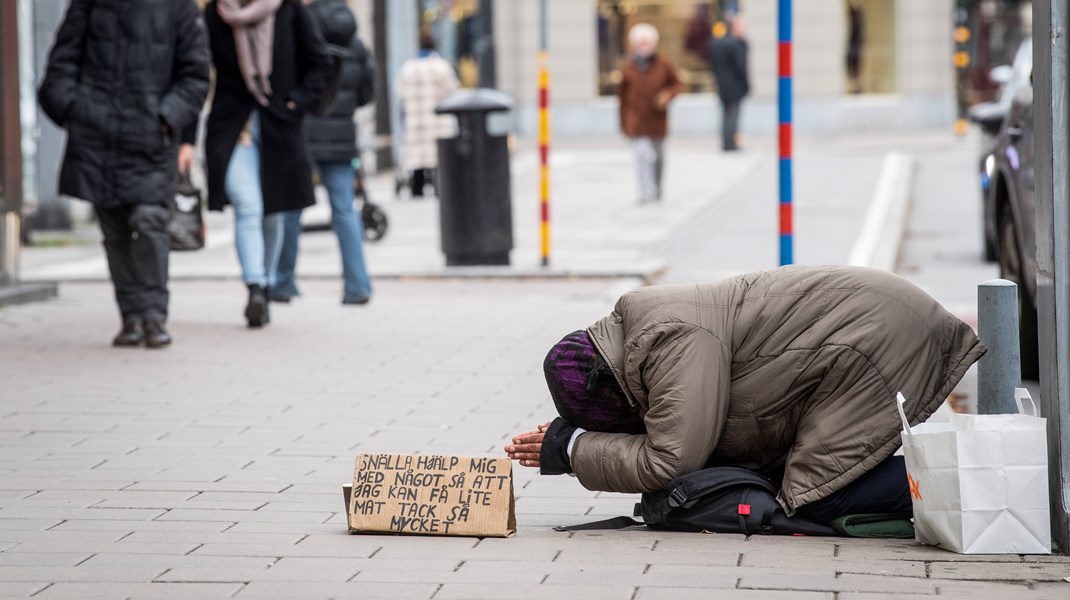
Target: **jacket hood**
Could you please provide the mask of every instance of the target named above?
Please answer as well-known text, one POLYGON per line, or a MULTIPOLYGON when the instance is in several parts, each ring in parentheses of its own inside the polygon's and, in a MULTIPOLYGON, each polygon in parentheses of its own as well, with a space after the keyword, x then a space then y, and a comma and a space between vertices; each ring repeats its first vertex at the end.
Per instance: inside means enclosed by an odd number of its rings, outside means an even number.
POLYGON ((354 16, 343 0, 319 0, 309 6, 326 41, 330 44, 348 48, 352 39, 357 34, 357 24, 354 16))
POLYGON ((626 384, 623 375, 625 332, 622 317, 615 311, 587 328, 587 332, 599 353, 612 370, 617 381, 630 405, 634 408, 640 405, 626 384))
POLYGON ((768 474, 783 473, 778 501, 788 514, 847 485, 891 455, 900 444, 901 423, 893 400, 900 390, 907 398, 906 414, 912 425, 924 420, 935 411, 985 349, 972 330, 921 289, 902 278, 884 271, 851 267, 786 267, 711 283, 644 287, 621 296, 611 314, 587 328, 591 339, 644 420, 646 435, 627 435, 589 431, 576 440, 571 464, 582 485, 591 490, 631 493, 662 489, 672 478, 713 464, 737 466, 768 474))

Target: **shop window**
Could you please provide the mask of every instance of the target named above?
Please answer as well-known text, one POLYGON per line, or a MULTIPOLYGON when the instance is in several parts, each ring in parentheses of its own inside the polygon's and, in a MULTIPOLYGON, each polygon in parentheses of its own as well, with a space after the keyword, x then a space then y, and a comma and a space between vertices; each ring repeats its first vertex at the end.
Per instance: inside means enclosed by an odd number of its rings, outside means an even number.
POLYGON ((644 22, 653 25, 660 34, 659 51, 677 67, 687 92, 710 92, 715 87, 706 56, 706 45, 714 26, 720 21, 727 10, 734 10, 739 3, 735 0, 718 0, 710 2, 689 2, 677 0, 599 0, 596 8, 599 71, 598 90, 601 95, 615 95, 621 76, 619 67, 627 54, 627 34, 633 25, 644 22))
POLYGON ((438 52, 455 67, 462 87, 476 87, 479 82, 479 59, 478 54, 484 37, 483 20, 479 17, 479 0, 420 0, 420 26, 431 30, 436 40, 438 52))
POLYGON ((844 0, 846 33, 845 64, 845 75, 846 92, 853 94, 888 94, 897 92, 896 57, 896 0, 844 0))

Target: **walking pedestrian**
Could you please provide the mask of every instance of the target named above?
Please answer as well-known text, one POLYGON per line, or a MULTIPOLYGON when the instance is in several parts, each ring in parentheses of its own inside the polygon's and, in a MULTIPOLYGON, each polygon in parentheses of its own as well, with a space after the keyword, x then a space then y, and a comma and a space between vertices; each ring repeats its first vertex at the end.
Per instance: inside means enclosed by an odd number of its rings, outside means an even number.
POLYGON ((639 200, 640 204, 659 201, 662 196, 662 178, 664 166, 664 142, 668 129, 668 106, 672 99, 682 91, 682 85, 675 67, 665 56, 657 51, 659 34, 651 24, 639 23, 629 30, 629 55, 622 68, 622 78, 618 90, 620 122, 624 135, 631 139, 637 156, 640 189, 639 200))
POLYGON ((862 3, 858 0, 852 0, 847 3, 848 19, 848 25, 847 46, 845 59, 849 93, 858 94, 863 93, 862 78, 862 70, 865 35, 865 18, 862 3))
POLYGON ((938 408, 985 349, 970 327, 909 281, 878 269, 835 267, 788 267, 742 275, 716 283, 643 287, 622 296, 609 316, 567 336, 552 348, 543 364, 548 386, 560 418, 518 436, 504 449, 511 457, 546 474, 573 472, 586 489, 630 493, 659 491, 674 478, 710 466, 737 466, 761 473, 782 485, 777 498, 784 511, 824 522, 849 514, 911 511, 911 504, 903 459, 891 456, 901 444, 896 392, 907 396, 906 413, 912 424, 924 421, 938 408))
MULTIPOLYGON (((369 103, 374 97, 376 70, 374 60, 357 35, 357 22, 344 0, 305 0, 308 10, 328 43, 340 48, 347 48, 341 83, 328 114, 321 117, 311 116, 306 119, 305 132, 311 159, 328 194, 331 211, 331 226, 338 239, 343 268, 344 293, 342 304, 365 304, 370 300, 372 289, 363 254, 363 224, 354 210, 354 190, 355 172, 352 160, 357 154, 357 134, 353 117, 356 109, 369 103)), ((295 279, 302 210, 283 212, 283 239, 276 284, 271 289, 270 301, 286 303, 299 294, 295 279)))
POLYGON ((121 331, 113 340, 113 346, 161 348, 173 341, 165 326, 168 315, 169 201, 175 194, 178 165, 178 135, 195 120, 209 89, 209 55, 204 31, 194 0, 144 0, 132 3, 109 0, 72 0, 57 32, 38 99, 44 112, 69 135, 59 181, 59 193, 91 202, 104 238, 103 243, 122 323, 121 331))
MULTIPOLYGON (((745 38, 745 27, 743 17, 737 14, 732 16, 728 27, 723 29, 724 35, 720 37, 714 36, 709 40, 708 51, 708 60, 716 82, 717 91, 722 107, 722 149, 728 152, 739 150, 738 131, 742 100, 749 92, 750 87, 748 72, 748 44, 745 38)), ((719 28, 717 33, 723 30, 719 28)))
POLYGON ((455 131, 454 123, 449 116, 436 115, 433 110, 439 102, 458 88, 458 80, 450 64, 437 53, 435 41, 429 31, 422 31, 419 38, 419 51, 417 56, 404 62, 398 78, 397 93, 401 104, 405 135, 401 160, 403 167, 411 173, 411 193, 414 198, 423 197, 425 184, 432 183, 433 174, 438 165, 437 139, 451 137, 455 131))
POLYGON ((213 101, 207 121, 205 146, 209 209, 219 211, 229 203, 235 210, 235 244, 249 298, 243 313, 249 327, 256 328, 269 323, 269 287, 274 285, 282 242, 282 212, 314 205, 314 191, 302 126, 305 113, 316 106, 331 77, 331 60, 317 26, 300 0, 214 0, 206 5, 205 17, 216 75, 213 101))

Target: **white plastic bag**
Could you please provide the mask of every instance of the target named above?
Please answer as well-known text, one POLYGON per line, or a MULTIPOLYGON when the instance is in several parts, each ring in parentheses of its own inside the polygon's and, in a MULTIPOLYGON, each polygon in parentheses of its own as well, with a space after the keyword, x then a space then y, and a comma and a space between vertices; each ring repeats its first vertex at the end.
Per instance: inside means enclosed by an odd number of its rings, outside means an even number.
POLYGON ((913 505, 916 537, 918 542, 966 554, 1051 554, 1046 432, 1046 419, 1025 414, 1022 402, 1027 399, 1033 404, 1027 390, 1018 387, 1015 394, 1020 415, 952 415, 950 423, 925 423, 910 427, 903 409, 904 397, 898 393, 897 404, 903 423, 904 452, 913 505))

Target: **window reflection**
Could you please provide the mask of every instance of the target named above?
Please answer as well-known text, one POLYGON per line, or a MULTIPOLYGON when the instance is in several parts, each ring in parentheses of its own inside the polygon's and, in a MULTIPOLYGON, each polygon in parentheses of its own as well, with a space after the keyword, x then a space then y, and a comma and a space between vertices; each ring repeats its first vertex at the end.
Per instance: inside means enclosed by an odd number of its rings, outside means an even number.
POLYGON ((479 60, 478 53, 484 34, 482 30, 483 24, 479 14, 479 0, 420 0, 420 26, 431 30, 436 40, 438 52, 454 66, 458 73, 458 77, 463 87, 477 87, 479 82, 479 60))
POLYGON ((896 37, 896 0, 844 0, 845 30, 845 91, 852 94, 889 94, 897 92, 896 37))

